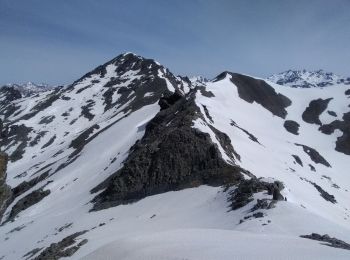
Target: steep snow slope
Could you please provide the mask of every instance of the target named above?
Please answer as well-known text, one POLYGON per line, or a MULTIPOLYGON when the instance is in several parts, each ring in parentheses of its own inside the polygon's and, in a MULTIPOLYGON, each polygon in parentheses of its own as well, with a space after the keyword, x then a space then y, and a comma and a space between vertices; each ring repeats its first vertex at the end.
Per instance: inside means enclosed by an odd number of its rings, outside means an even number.
POLYGON ((70 86, 26 98, 16 97, 15 93, 5 92, 1 95, 0 113, 4 121, 4 132, 0 147, 10 155, 7 182, 12 188, 13 196, 2 219, 0 230, 0 259, 43 259, 65 257, 75 259, 229 259, 233 257, 248 259, 271 259, 271 253, 278 259, 349 259, 350 251, 323 245, 319 242, 299 237, 313 233, 327 234, 350 243, 349 215, 350 179, 346 171, 350 167, 347 144, 349 101, 349 86, 342 84, 322 89, 294 89, 233 73, 223 73, 210 82, 194 87, 190 80, 175 76, 157 62, 128 53, 119 56, 85 75, 70 86), (206 167, 223 166, 217 155, 223 160, 232 174, 240 174, 245 178, 224 187, 215 184, 222 175, 210 172, 211 181, 203 180, 193 172, 206 173, 206 167), (204 154, 215 160, 213 165, 184 151, 187 137, 197 138, 192 144, 198 148, 198 154, 204 154), (111 201, 104 210, 92 211, 97 196, 103 200, 111 201), (150 169, 161 169, 155 176, 153 172, 142 173, 142 182, 131 177, 146 166, 150 169), (124 187, 134 188, 136 194, 146 198, 128 203, 132 197, 124 187), (278 180, 283 182, 281 197, 275 196, 274 184, 278 180), (193 160, 193 169, 185 174, 186 167, 185 159, 193 160), (113 203, 113 193, 127 194, 117 203, 113 203), (165 162, 157 162, 161 157, 182 154, 165 162), (172 176, 162 175, 167 168, 162 163, 174 170, 172 176), (173 133, 182 133, 174 145, 173 133), (101 184, 106 189, 90 192, 101 184), (14 98, 9 102, 4 102, 10 93, 14 98), (287 200, 271 200, 272 192, 274 197, 287 200), (177 146, 182 137, 184 146, 177 146), (253 175, 263 178, 258 182, 253 175), (257 189, 249 180, 261 187, 257 189))
MULTIPOLYGON (((239 165, 260 177, 269 177, 281 180, 287 186, 282 192, 290 203, 337 224, 341 228, 348 229, 345 233, 349 234, 349 219, 350 179, 346 173, 349 166, 349 156, 335 150, 336 138, 342 134, 337 132, 329 136, 319 131, 318 126, 307 123, 302 120, 302 114, 311 100, 322 98, 333 98, 327 106, 336 112, 339 116, 348 111, 349 99, 345 93, 347 86, 336 86, 323 89, 300 89, 286 88, 270 83, 278 93, 283 94, 291 100, 291 105, 286 108, 287 114, 285 119, 274 115, 256 102, 249 103, 241 98, 236 86, 232 81, 232 75, 227 73, 223 79, 207 84, 206 89, 212 93, 213 97, 202 96, 198 91, 197 102, 202 109, 202 113, 211 117, 211 124, 229 136, 237 152, 240 156, 239 165), (302 144, 314 149, 331 165, 327 166, 317 160, 312 160, 302 147, 295 144, 302 144), (295 135, 287 131, 283 126, 285 120, 292 120, 299 123, 299 134, 295 135), (321 196, 322 190, 334 196, 334 203, 321 196), (296 158, 301 159, 299 164, 296 158)), ((333 118, 325 112, 319 116, 323 124, 329 123, 333 118)), ((208 123, 198 122, 194 125, 203 131, 208 131, 208 123)), ((322 226, 317 229, 322 231, 322 226)))

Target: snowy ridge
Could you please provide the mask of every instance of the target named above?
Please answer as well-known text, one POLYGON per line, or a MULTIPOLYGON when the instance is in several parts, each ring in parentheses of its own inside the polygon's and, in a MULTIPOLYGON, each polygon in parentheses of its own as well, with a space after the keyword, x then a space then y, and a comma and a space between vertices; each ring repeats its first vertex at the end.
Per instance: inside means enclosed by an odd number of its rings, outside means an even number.
POLYGON ((284 72, 277 74, 272 75, 267 78, 268 81, 273 82, 277 84, 293 87, 307 88, 314 87, 323 87, 340 84, 345 84, 350 85, 350 77, 342 77, 330 72, 326 72, 322 70, 313 71, 301 70, 289 70, 284 72))
MULTIPOLYGON (((66 257, 70 259, 233 259, 271 259, 271 253, 278 259, 349 259, 350 251, 324 245, 320 242, 299 237, 313 233, 325 234, 350 243, 350 179, 346 171, 349 167, 348 131, 350 108, 350 88, 346 82, 334 83, 326 88, 289 88, 267 81, 229 72, 222 73, 212 81, 190 79, 174 75, 159 63, 131 53, 125 53, 96 68, 68 86, 25 97, 19 97, 15 91, 0 92, 0 113, 3 123, 1 147, 10 157, 7 172, 7 181, 13 192, 1 221, 0 232, 0 259, 45 259, 66 257), (95 197, 105 193, 104 200, 121 191, 125 195, 128 191, 123 189, 124 182, 133 187, 135 172, 124 171, 130 178, 117 178, 122 168, 134 166, 137 171, 150 161, 153 169, 157 169, 158 150, 167 145, 167 138, 188 121, 192 123, 185 130, 197 138, 193 143, 202 152, 201 144, 209 146, 208 158, 214 158, 215 165, 223 165, 215 155, 220 157, 229 169, 235 169, 242 179, 231 185, 201 185, 194 175, 189 184, 172 188, 155 187, 155 192, 134 201, 109 205, 102 210, 93 210, 95 197), (146 150, 139 156, 143 160, 132 161, 137 151, 146 150), (165 133, 169 133, 159 145, 156 141, 165 133), (150 136, 150 128, 161 131, 150 136), (103 189, 93 192, 100 184, 103 189)), ((140 194, 152 185, 163 185, 161 172, 155 176, 146 171, 143 176, 145 188, 135 182, 135 190, 140 189, 140 194)), ((185 164, 171 156, 168 164, 175 169, 185 169, 185 164)), ((180 135, 180 139, 170 139, 171 144, 183 141, 185 148, 187 135, 180 135)), ((174 151, 174 157, 177 152, 192 159, 186 150, 174 151)), ((199 157, 198 168, 207 166, 199 157)))
POLYGON ((190 77, 189 79, 193 86, 203 86, 208 82, 210 81, 206 78, 202 76, 192 76, 194 77, 190 77))

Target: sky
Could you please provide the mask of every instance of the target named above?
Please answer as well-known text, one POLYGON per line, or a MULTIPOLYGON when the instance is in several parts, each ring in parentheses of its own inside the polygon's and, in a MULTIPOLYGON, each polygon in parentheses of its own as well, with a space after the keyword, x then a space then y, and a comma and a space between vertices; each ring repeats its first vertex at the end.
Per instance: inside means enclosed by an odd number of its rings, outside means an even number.
POLYGON ((321 69, 350 77, 350 0, 230 0, 142 0, 21 0, 0 0, 0 84, 32 82, 56 85, 71 83, 90 70, 124 52, 132 52, 145 57, 154 59, 170 69, 175 75, 201 75, 211 79, 225 70, 263 77, 290 69, 303 69, 314 70, 321 69))

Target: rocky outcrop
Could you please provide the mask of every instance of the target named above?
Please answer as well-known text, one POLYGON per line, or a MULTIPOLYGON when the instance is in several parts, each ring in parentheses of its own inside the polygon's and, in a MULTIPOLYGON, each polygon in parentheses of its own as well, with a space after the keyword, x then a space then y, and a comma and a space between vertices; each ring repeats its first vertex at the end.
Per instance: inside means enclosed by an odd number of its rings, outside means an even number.
POLYGON ((42 199, 50 194, 50 190, 46 190, 45 191, 43 187, 36 190, 35 190, 24 197, 18 200, 16 203, 12 208, 8 218, 7 221, 11 221, 22 211, 23 211, 37 203, 41 201, 42 199))
POLYGON ((22 124, 19 125, 13 125, 4 128, 2 134, 4 137, 0 142, 0 146, 5 147, 9 147, 17 143, 18 145, 14 151, 9 156, 10 161, 13 162, 18 160, 22 158, 28 143, 30 140, 28 136, 31 131, 33 129, 22 124))
POLYGON ((327 108, 328 104, 332 98, 324 99, 319 98, 321 99, 312 100, 309 104, 309 105, 305 110, 302 115, 302 119, 306 122, 311 124, 315 124, 322 125, 321 121, 320 121, 319 117, 327 108))
POLYGON ((162 110, 166 109, 173 105, 174 104, 179 100, 184 97, 182 94, 177 91, 175 91, 175 93, 171 95, 170 95, 160 98, 159 102, 158 102, 161 109, 162 110))
POLYGON ((343 134, 337 138, 335 150, 339 152, 341 152, 345 154, 350 155, 350 112, 346 112, 348 113, 344 113, 342 119, 344 120, 336 120, 328 124, 322 125, 319 129, 322 133, 327 134, 333 134, 336 129, 340 130, 343 134))
POLYGON ((297 146, 301 146, 306 154, 307 153, 311 160, 317 164, 322 164, 327 167, 331 167, 331 166, 325 158, 317 151, 315 149, 308 146, 301 144, 296 144, 298 143, 294 144, 297 146))
POLYGON ((6 176, 7 178, 6 172, 8 159, 7 155, 1 152, 0 153, 0 222, 3 214, 6 209, 8 202, 11 198, 12 197, 12 193, 10 188, 6 183, 6 176))
MULTIPOLYGON (((165 107, 147 124, 144 137, 133 146, 128 157, 124 163, 124 166, 105 181, 92 190, 92 192, 103 191, 93 199, 93 210, 98 210, 121 204, 132 202, 154 194, 191 187, 195 187, 204 184, 217 186, 229 183, 236 184, 243 179, 240 167, 226 163, 222 158, 217 146, 211 140, 210 136, 192 127, 193 120, 200 116, 200 111, 194 101, 194 91, 186 97, 179 98, 173 105, 168 101, 169 107, 165 107)), ((230 143, 225 145, 230 147, 230 143)))
MULTIPOLYGON (((49 247, 45 248, 38 256, 33 259, 35 260, 57 260, 64 257, 69 257, 73 255, 80 247, 87 243, 87 239, 84 239, 77 243, 77 238, 87 232, 88 231, 80 231, 82 232, 77 232, 71 235, 66 237, 60 241, 56 243, 52 243, 49 247)), ((38 251, 34 252, 37 253, 38 251)))
POLYGON ((292 156, 295 160, 295 162, 299 164, 301 166, 303 166, 303 164, 299 156, 295 155, 292 155, 292 156))
POLYGON ((278 181, 272 183, 263 181, 255 177, 252 178, 248 180, 241 181, 237 187, 232 190, 229 194, 228 200, 230 204, 230 208, 233 210, 246 206, 249 203, 254 200, 253 196, 255 192, 256 193, 266 191, 269 195, 273 195, 270 201, 264 200, 258 200, 257 204, 250 210, 255 212, 255 210, 264 208, 267 209, 273 207, 276 201, 284 200, 284 198, 280 192, 284 187, 282 183, 278 181))
POLYGON ((284 123, 284 128, 289 132, 295 135, 299 135, 298 130, 299 132, 299 127, 300 125, 296 122, 292 120, 286 120, 284 123))
POLYGON ((322 235, 315 233, 310 234, 312 235, 301 235, 300 237, 318 241, 325 242, 320 244, 336 248, 347 249, 345 250, 350 250, 350 244, 347 243, 341 240, 334 237, 330 237, 329 235, 325 234, 326 235, 322 235))
POLYGON ((313 182, 309 182, 317 189, 317 191, 320 193, 321 197, 327 201, 328 201, 334 204, 334 203, 338 203, 337 202, 335 198, 334 195, 332 195, 327 192, 320 187, 320 186, 313 182))
POLYGON ((228 74, 231 76, 231 80, 237 88, 239 96, 244 100, 250 103, 256 102, 261 105, 266 109, 270 111, 274 115, 282 118, 286 118, 287 112, 285 108, 291 105, 291 100, 285 96, 281 94, 276 92, 274 88, 269 85, 263 80, 256 79, 245 75, 235 73, 225 72, 217 76, 216 80, 219 80, 223 78, 228 74))
POLYGON ((235 127, 237 128, 246 134, 249 138, 251 140, 259 144, 260 144, 259 140, 252 134, 248 131, 245 129, 244 129, 237 124, 236 122, 231 119, 230 125, 235 127))

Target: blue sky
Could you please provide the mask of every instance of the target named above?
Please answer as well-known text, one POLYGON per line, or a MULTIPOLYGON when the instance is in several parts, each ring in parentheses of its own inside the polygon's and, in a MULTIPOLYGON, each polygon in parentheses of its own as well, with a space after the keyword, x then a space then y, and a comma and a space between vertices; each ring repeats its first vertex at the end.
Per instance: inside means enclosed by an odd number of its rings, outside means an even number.
POLYGON ((149 58, 154 58, 176 74, 189 75, 203 75, 210 78, 226 70, 262 77, 289 69, 323 69, 350 77, 350 0, 269 0, 216 1, 202 0, 180 0, 176 1, 164 0, 123 1, 101 0, 0 0, 0 84, 12 82, 46 82, 50 84, 65 84, 70 83, 92 69, 123 52, 130 51, 149 58))

